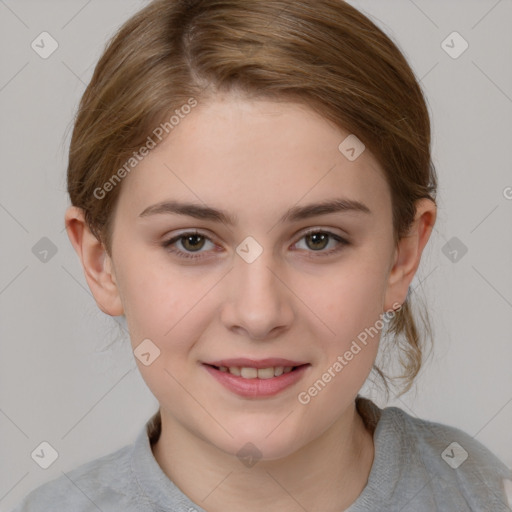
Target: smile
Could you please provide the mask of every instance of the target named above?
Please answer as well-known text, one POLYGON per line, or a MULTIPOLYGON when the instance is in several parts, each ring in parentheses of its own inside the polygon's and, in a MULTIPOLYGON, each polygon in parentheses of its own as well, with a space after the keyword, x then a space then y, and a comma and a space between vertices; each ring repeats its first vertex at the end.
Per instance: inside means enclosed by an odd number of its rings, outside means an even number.
POLYGON ((203 366, 213 378, 225 388, 234 393, 240 396, 254 398, 274 396, 297 383, 301 379, 311 366, 309 363, 283 366, 262 366, 263 362, 258 362, 258 369, 254 366, 218 365, 203 363, 203 366))

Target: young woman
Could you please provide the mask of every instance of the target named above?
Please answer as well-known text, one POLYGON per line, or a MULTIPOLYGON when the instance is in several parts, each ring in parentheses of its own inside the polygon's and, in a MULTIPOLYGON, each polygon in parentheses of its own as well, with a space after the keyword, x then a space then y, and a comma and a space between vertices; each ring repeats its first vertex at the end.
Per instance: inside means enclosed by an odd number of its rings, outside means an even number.
POLYGON ((452 427, 418 419, 393 406, 382 409, 358 394, 373 368, 388 386, 385 371, 374 364, 383 330, 399 343, 405 393, 420 369, 425 336, 411 314, 409 288, 436 220, 436 173, 431 161, 429 116, 422 92, 407 62, 393 42, 367 18, 342 0, 154 0, 125 24, 106 49, 83 96, 73 131, 68 168, 68 188, 72 205, 65 214, 68 235, 83 265, 86 279, 100 309, 111 316, 125 315, 139 371, 161 406, 131 445, 88 463, 30 493, 16 511, 286 511, 510 511, 505 490, 512 473, 495 455, 466 433, 452 427))

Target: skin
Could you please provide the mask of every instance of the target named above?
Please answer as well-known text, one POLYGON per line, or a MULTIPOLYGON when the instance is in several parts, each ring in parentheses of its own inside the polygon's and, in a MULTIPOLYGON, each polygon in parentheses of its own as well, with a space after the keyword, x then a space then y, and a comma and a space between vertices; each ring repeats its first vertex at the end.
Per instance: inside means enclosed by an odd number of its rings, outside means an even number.
POLYGON ((136 359, 141 375, 161 405, 162 434, 152 451, 163 470, 194 502, 208 511, 338 511, 352 504, 366 484, 374 457, 373 439, 355 408, 355 397, 369 374, 378 350, 380 332, 306 406, 298 402, 298 393, 305 391, 345 352, 363 329, 374 325, 383 313, 403 303, 436 219, 436 204, 426 199, 417 203, 417 214, 409 235, 393 246, 391 195, 379 164, 367 148, 353 163, 337 149, 348 134, 307 108, 298 104, 246 99, 231 92, 199 105, 125 178, 115 213, 111 257, 88 229, 81 210, 71 206, 65 214, 68 235, 81 260, 88 284, 100 308, 109 315, 126 315, 133 349, 148 337, 160 350, 160 356, 147 367, 136 359), (200 363, 230 357, 282 357, 311 363, 301 381, 272 398, 243 398, 222 387, 200 363), (139 215, 146 207, 171 199, 209 205, 237 216, 236 226, 174 214, 139 215), (361 201, 372 213, 340 212, 279 224, 278 220, 288 208, 340 197, 361 201), (187 246, 184 238, 174 244, 175 249, 201 258, 187 260, 169 252, 161 243, 195 228, 208 238, 187 246), (264 249, 256 260, 249 264, 236 253, 236 247, 249 235, 264 249), (244 466, 235 454, 250 440, 263 456, 253 467, 244 466), (323 244, 303 235, 308 228, 341 236, 350 243, 342 247, 333 237, 323 244), (338 246, 341 250, 325 257, 321 255, 338 246))

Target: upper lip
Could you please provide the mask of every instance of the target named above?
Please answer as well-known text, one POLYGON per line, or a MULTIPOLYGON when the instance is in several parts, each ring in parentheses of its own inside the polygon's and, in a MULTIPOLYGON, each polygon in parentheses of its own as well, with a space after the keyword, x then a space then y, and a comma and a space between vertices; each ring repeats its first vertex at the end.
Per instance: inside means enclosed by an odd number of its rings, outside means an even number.
POLYGON ((267 358, 258 360, 246 358, 234 358, 232 359, 225 359, 204 363, 206 364, 219 367, 221 366, 228 367, 250 367, 260 369, 274 367, 294 367, 310 363, 296 361, 280 358, 267 358))

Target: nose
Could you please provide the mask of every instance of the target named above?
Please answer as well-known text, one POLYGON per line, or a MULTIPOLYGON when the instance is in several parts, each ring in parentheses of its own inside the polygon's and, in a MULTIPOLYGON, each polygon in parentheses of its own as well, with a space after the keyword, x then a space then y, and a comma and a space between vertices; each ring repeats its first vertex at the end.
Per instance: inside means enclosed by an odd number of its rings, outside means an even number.
POLYGON ((226 295, 221 317, 222 321, 227 328, 253 340, 265 340, 274 338, 290 327, 293 320, 294 314, 291 302, 293 295, 287 285, 286 273, 273 256, 269 250, 264 250, 262 254, 255 260, 249 263, 239 256, 235 255, 234 267, 228 277, 229 281, 226 285, 226 295))

